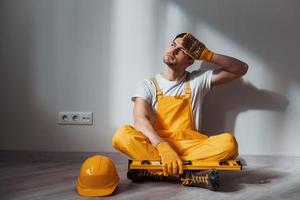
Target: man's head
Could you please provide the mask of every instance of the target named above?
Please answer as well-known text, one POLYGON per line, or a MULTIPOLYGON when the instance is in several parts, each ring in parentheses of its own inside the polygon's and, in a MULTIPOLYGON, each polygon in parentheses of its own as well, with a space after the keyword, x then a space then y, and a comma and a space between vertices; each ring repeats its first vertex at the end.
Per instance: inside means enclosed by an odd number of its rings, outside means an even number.
POLYGON ((186 55, 186 51, 181 44, 183 38, 186 33, 181 33, 176 36, 170 45, 165 52, 163 60, 165 64, 166 64, 171 68, 175 70, 180 70, 185 69, 189 66, 193 64, 194 60, 187 54, 186 55))

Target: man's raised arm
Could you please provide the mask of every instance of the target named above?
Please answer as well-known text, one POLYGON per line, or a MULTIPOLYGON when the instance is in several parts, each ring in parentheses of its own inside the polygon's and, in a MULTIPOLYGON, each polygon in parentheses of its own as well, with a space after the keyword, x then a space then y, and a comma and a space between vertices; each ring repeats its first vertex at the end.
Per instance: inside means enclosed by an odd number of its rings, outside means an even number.
POLYGON ((213 56, 210 62, 211 62, 221 67, 220 68, 220 69, 214 71, 212 77, 212 86, 219 85, 230 81, 239 78, 245 74, 246 74, 248 69, 248 65, 245 63, 235 58, 224 55, 218 54, 213 54, 213 56))

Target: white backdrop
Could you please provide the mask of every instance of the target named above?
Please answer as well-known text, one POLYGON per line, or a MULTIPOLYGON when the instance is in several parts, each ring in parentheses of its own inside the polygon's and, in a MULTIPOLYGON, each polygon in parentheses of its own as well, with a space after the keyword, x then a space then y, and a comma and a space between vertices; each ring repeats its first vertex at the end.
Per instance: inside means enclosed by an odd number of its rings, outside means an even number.
MULTIPOLYGON (((26 0, 22 1, 12 0, 1 0, 0 5, 0 66, 1 110, 0 149, 66 151, 115 151, 111 146, 111 138, 116 128, 123 124, 132 123, 132 103, 129 97, 133 92, 136 82, 159 72, 163 67, 162 56, 168 44, 178 32, 191 32, 204 42, 213 51, 238 58, 249 64, 249 72, 241 79, 215 88, 207 97, 204 103, 203 132, 211 135, 226 131, 234 133, 239 143, 240 154, 275 155, 299 155, 300 127, 300 70, 298 62, 300 38, 299 14, 300 2, 295 0, 282 1, 278 0, 254 1, 222 0, 203 1, 195 0, 168 0, 164 1, 154 0, 105 0, 101 1, 91 0, 82 1, 78 0, 26 0), (94 111, 94 126, 64 126, 56 124, 58 111, 94 111)), ((212 66, 197 61, 190 70, 212 66)))

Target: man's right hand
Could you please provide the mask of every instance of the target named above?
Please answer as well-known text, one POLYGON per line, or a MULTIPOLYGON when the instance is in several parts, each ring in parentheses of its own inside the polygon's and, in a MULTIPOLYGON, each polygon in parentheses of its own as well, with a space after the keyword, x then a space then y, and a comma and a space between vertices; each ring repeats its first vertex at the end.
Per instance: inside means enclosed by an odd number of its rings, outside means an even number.
POLYGON ((173 174, 183 174, 183 164, 179 156, 169 144, 168 142, 164 141, 160 143, 156 146, 156 147, 162 160, 163 173, 165 177, 166 176, 173 174))
POLYGON ((204 60, 210 62, 213 56, 213 52, 208 49, 203 43, 196 38, 190 33, 188 33, 183 37, 182 41, 182 45, 186 50, 187 51, 186 53, 196 60, 204 60))

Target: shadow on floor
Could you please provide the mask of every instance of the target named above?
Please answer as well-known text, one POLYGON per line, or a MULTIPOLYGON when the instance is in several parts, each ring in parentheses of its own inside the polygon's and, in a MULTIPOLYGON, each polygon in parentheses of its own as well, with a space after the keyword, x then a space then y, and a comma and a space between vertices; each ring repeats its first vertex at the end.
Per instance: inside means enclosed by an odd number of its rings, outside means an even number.
MULTIPOLYGON (((221 183, 220 181, 221 187, 217 190, 220 192, 233 192, 241 190, 246 187, 250 184, 261 185, 270 183, 276 179, 280 179, 288 175, 290 173, 279 171, 273 170, 267 167, 262 168, 248 169, 241 171, 220 171, 220 177, 221 183)), ((158 182, 154 182, 150 181, 135 183, 125 181, 127 183, 121 182, 117 189, 116 193, 121 193, 132 189, 136 189, 137 185, 144 187, 145 184, 150 185, 157 185, 158 182)), ((171 176, 164 182, 168 182, 168 184, 180 184, 178 177, 173 177, 171 176)), ((163 184, 162 182, 159 183, 163 184)))
POLYGON ((129 181, 120 181, 119 185, 118 186, 114 192, 113 194, 120 194, 124 192, 127 192, 131 190, 136 190, 137 188, 135 184, 128 180, 129 181))
POLYGON ((258 169, 253 169, 245 170, 237 172, 229 172, 231 171, 224 172, 220 172, 221 184, 221 186, 219 190, 221 192, 234 192, 243 189, 247 184, 251 184, 260 185, 271 183, 274 179, 280 179, 288 175, 290 173, 279 171, 273 170, 269 168, 260 168, 258 169))

